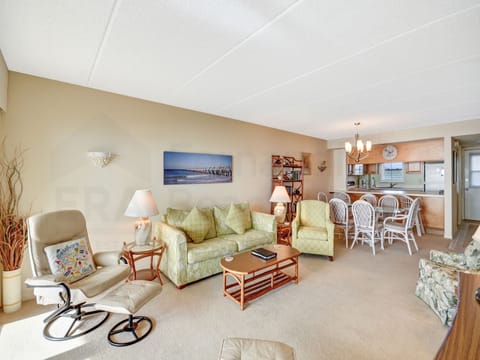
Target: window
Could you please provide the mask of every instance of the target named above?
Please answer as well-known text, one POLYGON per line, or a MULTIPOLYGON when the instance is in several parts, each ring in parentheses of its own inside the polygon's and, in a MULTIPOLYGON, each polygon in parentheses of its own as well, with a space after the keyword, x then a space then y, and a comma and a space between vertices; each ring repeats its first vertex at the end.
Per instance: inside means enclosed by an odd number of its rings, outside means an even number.
POLYGON ((383 182, 404 182, 404 174, 403 163, 382 163, 384 164, 380 164, 380 181, 383 182))
POLYGON ((470 162, 470 172, 469 181, 470 187, 480 187, 480 153, 472 153, 469 160, 470 162))

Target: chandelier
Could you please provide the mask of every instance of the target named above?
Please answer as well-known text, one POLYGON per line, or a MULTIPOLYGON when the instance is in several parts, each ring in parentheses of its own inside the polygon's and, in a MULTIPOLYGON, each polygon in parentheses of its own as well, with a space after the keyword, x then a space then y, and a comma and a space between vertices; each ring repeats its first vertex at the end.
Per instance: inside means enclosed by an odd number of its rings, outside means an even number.
POLYGON ((345 142, 345 149, 347 157, 357 163, 366 158, 369 154, 372 148, 372 142, 368 141, 364 144, 362 140, 359 138, 358 129, 360 122, 356 122, 358 123, 354 123, 356 130, 354 141, 354 146, 349 141, 345 142))

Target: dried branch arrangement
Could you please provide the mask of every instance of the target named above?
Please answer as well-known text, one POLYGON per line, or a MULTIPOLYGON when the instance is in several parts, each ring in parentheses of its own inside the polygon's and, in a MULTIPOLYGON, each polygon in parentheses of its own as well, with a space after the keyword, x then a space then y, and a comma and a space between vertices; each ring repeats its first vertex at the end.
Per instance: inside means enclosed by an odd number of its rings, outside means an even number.
POLYGON ((0 261, 5 271, 10 271, 20 268, 24 256, 27 243, 26 232, 27 232, 25 217, 19 213, 19 205, 23 192, 23 184, 21 176, 21 171, 23 167, 23 150, 16 148, 10 158, 6 153, 5 138, 1 143, 0 154, 0 261))

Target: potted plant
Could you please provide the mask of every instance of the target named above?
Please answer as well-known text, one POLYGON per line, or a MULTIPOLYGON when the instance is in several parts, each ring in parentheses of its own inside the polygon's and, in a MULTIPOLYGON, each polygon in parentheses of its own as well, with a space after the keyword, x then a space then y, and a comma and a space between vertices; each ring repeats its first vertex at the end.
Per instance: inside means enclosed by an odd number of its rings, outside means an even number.
POLYGON ((2 288, 3 308, 4 312, 12 312, 18 310, 21 306, 21 291, 22 287, 21 278, 21 266, 27 244, 26 231, 26 216, 21 215, 19 208, 20 201, 23 193, 23 184, 21 176, 21 171, 23 167, 23 152, 17 148, 10 157, 6 154, 5 139, 2 142, 0 152, 0 262, 3 268, 2 275, 2 288))

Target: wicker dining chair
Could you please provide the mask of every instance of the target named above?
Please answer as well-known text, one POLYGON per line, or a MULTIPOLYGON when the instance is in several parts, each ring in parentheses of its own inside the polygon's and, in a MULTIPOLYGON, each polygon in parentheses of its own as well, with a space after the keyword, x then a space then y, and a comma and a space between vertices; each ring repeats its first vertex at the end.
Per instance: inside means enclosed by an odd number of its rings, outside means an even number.
POLYGON ((326 193, 324 192, 318 192, 317 195, 317 200, 322 201, 326 203, 328 203, 328 197, 326 193))
POLYGON ((344 201, 348 204, 351 204, 351 199, 347 192, 334 192, 333 197, 334 198, 342 199, 344 201))
MULTIPOLYGON (((417 214, 415 218, 415 226, 417 230, 417 235, 420 236, 425 233, 425 229, 423 223, 421 215, 422 208, 421 207, 421 200, 420 200, 418 209, 417 214)), ((400 208, 406 210, 404 209, 409 209, 414 199, 404 194, 399 194, 398 197, 400 204, 400 208)))
POLYGON ((377 198, 374 194, 370 193, 364 193, 360 198, 360 200, 363 200, 369 202, 372 206, 376 207, 377 205, 377 198))
POLYGON ((415 224, 415 220, 418 212, 419 203, 420 199, 416 198, 412 203, 407 214, 402 214, 384 218, 382 234, 383 239, 387 238, 390 245, 395 240, 400 240, 406 243, 409 255, 413 255, 412 254, 410 243, 411 241, 418 252, 418 248, 415 237, 413 233, 413 228, 415 224))
POLYGON ((334 224, 336 228, 342 229, 345 239, 345 245, 347 249, 349 245, 348 242, 348 236, 350 231, 354 226, 353 219, 349 219, 349 215, 348 206, 342 199, 332 198, 329 202, 330 208, 330 212, 331 220, 334 224))
POLYGON ((354 225, 355 233, 351 248, 361 239, 362 245, 365 242, 372 247, 373 255, 375 255, 375 243, 380 241, 381 249, 384 250, 383 238, 381 235, 381 225, 377 221, 374 207, 368 202, 361 200, 357 200, 352 205, 352 210, 354 221, 354 225))

